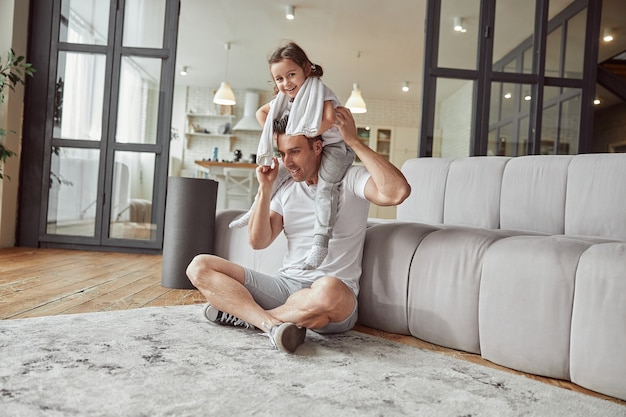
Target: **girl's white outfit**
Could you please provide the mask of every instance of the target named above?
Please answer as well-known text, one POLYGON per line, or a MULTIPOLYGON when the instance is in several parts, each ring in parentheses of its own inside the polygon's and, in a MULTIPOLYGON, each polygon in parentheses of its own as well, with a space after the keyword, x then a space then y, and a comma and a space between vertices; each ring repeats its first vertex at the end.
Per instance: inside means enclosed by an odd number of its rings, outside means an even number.
MULTIPOLYGON (((316 191, 316 200, 314 239, 310 254, 302 269, 315 269, 322 263, 328 251, 328 244, 336 218, 340 182, 349 167, 353 164, 355 157, 354 151, 346 145, 338 129, 334 126, 322 133, 323 143, 323 150, 316 191)), ((284 93, 279 93, 270 103, 270 109, 262 133, 257 153, 257 164, 262 165, 271 165, 274 156, 273 121, 280 119, 289 114, 286 132, 290 136, 301 135, 315 138, 321 124, 324 105, 324 101, 332 101, 335 108, 341 104, 332 90, 325 86, 319 77, 308 77, 292 102, 284 93)), ((272 198, 280 187, 291 178, 287 170, 280 164, 278 176, 272 192, 272 198)), ((232 222, 229 227, 241 227, 247 224, 253 208, 242 217, 232 222)))

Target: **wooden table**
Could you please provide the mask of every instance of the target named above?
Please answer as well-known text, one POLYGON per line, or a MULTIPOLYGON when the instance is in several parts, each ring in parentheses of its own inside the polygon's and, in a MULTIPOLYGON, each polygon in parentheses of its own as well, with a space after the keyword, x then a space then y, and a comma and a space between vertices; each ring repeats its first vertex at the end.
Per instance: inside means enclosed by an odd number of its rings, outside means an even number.
POLYGON ((196 160, 195 163, 200 166, 201 166, 210 170, 213 168, 227 168, 225 167, 234 168, 247 168, 254 169, 258 166, 256 163, 240 162, 216 162, 212 161, 196 160))

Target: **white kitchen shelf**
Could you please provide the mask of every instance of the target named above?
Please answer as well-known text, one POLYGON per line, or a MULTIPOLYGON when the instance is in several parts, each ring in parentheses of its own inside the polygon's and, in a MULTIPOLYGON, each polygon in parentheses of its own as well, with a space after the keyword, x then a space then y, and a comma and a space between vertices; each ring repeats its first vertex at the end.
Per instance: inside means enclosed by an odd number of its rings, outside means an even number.
POLYGON ((228 134, 217 134, 197 132, 185 132, 187 139, 186 147, 189 147, 194 139, 211 138, 216 139, 229 140, 229 149, 231 148, 232 140, 234 137, 234 135, 228 134))
MULTIPOLYGON (((191 113, 187 113, 187 129, 191 129, 194 125, 201 129, 205 129, 211 132, 217 132, 221 124, 226 123, 231 123, 231 130, 234 117, 234 115, 221 115, 213 114, 191 113)), ((229 134, 211 133, 187 131, 185 134, 187 139, 186 143, 186 147, 190 146, 193 140, 197 139, 208 138, 227 140, 229 140, 229 150, 232 146, 233 134, 229 134)))

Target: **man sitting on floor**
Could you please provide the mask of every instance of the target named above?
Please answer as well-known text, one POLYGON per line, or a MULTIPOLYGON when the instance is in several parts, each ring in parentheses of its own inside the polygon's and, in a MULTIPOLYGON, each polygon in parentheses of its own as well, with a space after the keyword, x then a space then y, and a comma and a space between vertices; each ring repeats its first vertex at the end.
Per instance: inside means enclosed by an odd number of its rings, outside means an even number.
POLYGON ((272 167, 257 167, 259 187, 252 215, 248 224, 250 245, 257 250, 268 247, 283 230, 288 241, 288 251, 283 260, 283 266, 274 277, 241 266, 216 256, 203 254, 195 257, 187 268, 187 276, 209 301, 204 314, 212 322, 247 327, 253 326, 267 333, 273 346, 281 351, 292 352, 304 341, 307 328, 320 333, 337 333, 351 330, 357 322, 357 299, 369 203, 385 206, 400 204, 410 194, 410 186, 401 172, 387 160, 366 146, 358 137, 354 118, 348 108, 338 107, 336 111, 336 124, 345 140, 365 166, 351 166, 341 182, 337 218, 327 257, 318 269, 312 270, 301 269, 312 243, 315 220, 315 192, 322 151, 322 137, 308 138, 304 135, 292 136, 284 134, 285 120, 275 124, 277 147, 284 165, 289 170, 293 181, 280 189, 274 198, 270 200, 272 186, 277 177, 278 161, 275 157, 272 167))

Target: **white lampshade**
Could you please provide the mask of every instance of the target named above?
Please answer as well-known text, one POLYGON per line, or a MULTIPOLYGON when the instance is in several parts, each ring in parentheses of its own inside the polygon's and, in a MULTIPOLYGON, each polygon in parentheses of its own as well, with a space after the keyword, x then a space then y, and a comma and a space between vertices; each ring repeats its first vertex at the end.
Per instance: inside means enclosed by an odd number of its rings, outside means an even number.
POLYGON ((359 88, 357 83, 354 83, 352 92, 345 105, 351 112, 356 114, 363 113, 367 111, 365 102, 362 96, 359 88))
MULTIPOLYGON (((236 103, 235 96, 232 89, 230 85, 227 81, 223 81, 214 96, 213 101, 215 104, 226 105, 235 105, 236 103)), ((230 42, 227 42, 224 44, 226 51, 225 79, 227 79, 228 71, 228 67, 230 46, 231 46, 230 42)))
POLYGON ((236 103, 235 96, 231 87, 229 83, 224 81, 221 84, 219 88, 215 94, 213 100, 214 103, 222 105, 235 105, 236 103))

